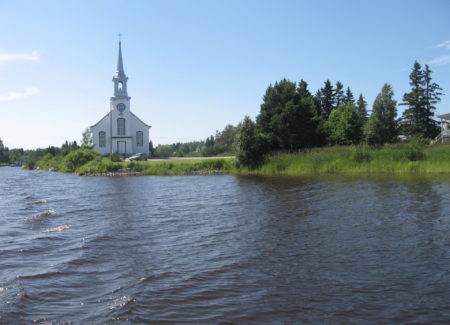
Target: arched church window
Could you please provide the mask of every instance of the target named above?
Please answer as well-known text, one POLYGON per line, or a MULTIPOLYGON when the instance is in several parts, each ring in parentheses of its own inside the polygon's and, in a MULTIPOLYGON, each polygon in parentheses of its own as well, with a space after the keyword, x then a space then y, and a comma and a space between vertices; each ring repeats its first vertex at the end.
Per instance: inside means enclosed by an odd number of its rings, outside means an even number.
POLYGON ((123 118, 118 118, 117 121, 117 132, 118 136, 125 136, 126 131, 125 128, 125 119, 123 118))
POLYGON ((123 85, 123 83, 122 82, 118 82, 118 90, 121 91, 122 91, 123 85))
POLYGON ((143 145, 143 132, 141 131, 137 131, 136 134, 136 142, 138 147, 142 147, 143 145))
POLYGON ((100 131, 99 134, 99 147, 105 147, 106 145, 106 133, 104 131, 100 131))

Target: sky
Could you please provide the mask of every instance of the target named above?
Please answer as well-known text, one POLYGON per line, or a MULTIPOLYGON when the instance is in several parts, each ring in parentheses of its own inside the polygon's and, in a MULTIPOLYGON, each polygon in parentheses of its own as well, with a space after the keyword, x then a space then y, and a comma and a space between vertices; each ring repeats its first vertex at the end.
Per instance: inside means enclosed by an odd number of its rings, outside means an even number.
MULTIPOLYGON (((204 139, 229 124, 237 125, 247 114, 254 119, 258 114, 264 93, 268 86, 284 78, 297 82, 304 78, 313 94, 323 86, 324 80, 340 81, 357 96, 362 92, 370 107, 385 82, 391 83, 398 103, 409 89, 409 74, 415 60, 422 64, 429 64, 433 78, 445 92, 436 114, 450 113, 450 0, 366 1, 211 0, 112 1, 94 0, 62 1, 30 0, 0 0, 0 127, 0 137, 7 147, 31 149, 62 145, 65 141, 80 141, 82 132, 109 112, 109 100, 113 93, 112 77, 116 67, 119 31, 122 35, 124 68, 128 78, 128 93, 131 98, 131 110, 151 127, 149 136, 155 145, 204 139)), ((405 106, 398 106, 400 116, 405 106)))

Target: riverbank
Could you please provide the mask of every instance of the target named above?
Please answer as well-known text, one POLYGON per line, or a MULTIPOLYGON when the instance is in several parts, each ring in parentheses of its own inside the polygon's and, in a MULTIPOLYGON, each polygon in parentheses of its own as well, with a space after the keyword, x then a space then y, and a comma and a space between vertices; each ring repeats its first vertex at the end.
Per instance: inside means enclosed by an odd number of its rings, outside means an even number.
POLYGON ((48 157, 36 163, 37 169, 70 172, 74 172, 80 175, 93 176, 131 176, 154 175, 162 176, 181 175, 210 175, 225 174, 248 175, 289 175, 293 176, 308 175, 335 174, 450 174, 450 145, 425 146, 417 144, 392 144, 377 148, 372 148, 365 146, 339 146, 309 149, 293 153, 275 153, 268 157, 263 165, 255 169, 250 169, 240 166, 237 159, 230 157, 225 158, 219 157, 215 158, 171 160, 155 160, 132 162, 115 162, 90 151, 90 156, 86 151, 63 157, 48 157))
POLYGON ((279 153, 272 156, 260 167, 254 170, 242 169, 235 170, 238 174, 255 175, 292 175, 341 174, 429 174, 450 173, 450 145, 423 146, 416 144, 392 144, 377 148, 371 148, 364 146, 340 146, 310 149, 295 153, 279 153))

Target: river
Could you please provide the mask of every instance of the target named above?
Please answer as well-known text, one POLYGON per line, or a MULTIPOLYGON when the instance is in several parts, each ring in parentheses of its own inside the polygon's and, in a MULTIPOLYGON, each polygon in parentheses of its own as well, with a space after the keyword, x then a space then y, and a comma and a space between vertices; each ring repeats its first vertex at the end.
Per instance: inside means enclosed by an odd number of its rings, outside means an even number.
POLYGON ((0 324, 7 324, 306 324, 369 324, 450 323, 450 179, 377 177, 273 177, 197 176, 163 177, 80 177, 75 175, 0 167, 0 324))

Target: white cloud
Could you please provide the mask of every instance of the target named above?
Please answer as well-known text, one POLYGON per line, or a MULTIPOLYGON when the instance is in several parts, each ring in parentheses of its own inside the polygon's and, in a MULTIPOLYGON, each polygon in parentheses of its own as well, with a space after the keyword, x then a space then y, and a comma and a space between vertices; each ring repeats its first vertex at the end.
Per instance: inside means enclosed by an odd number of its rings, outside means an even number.
POLYGON ((28 87, 30 88, 26 88, 23 92, 9 92, 0 96, 0 102, 15 100, 21 99, 38 94, 39 93, 39 89, 34 87, 28 87))
POLYGON ((447 56, 442 56, 435 58, 428 63, 431 65, 443 65, 450 64, 450 55, 445 55, 447 56))
POLYGON ((441 43, 436 46, 438 47, 442 47, 448 49, 450 49, 450 40, 448 40, 446 41, 441 43))
POLYGON ((38 53, 34 51, 35 52, 27 53, 7 53, 5 52, 1 53, 0 51, 0 64, 4 64, 12 62, 21 61, 31 61, 35 62, 39 60, 39 58, 40 58, 38 53))

